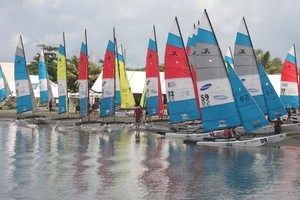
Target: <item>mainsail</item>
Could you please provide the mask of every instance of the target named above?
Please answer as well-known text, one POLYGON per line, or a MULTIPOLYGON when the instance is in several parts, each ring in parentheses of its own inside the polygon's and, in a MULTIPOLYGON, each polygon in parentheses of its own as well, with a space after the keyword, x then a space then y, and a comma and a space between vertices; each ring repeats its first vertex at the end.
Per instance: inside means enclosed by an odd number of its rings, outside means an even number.
POLYGON ((121 104, 121 108, 130 108, 134 106, 135 105, 135 101, 133 96, 128 78, 126 73, 125 66, 125 59, 124 59, 122 50, 121 50, 119 51, 118 52, 118 60, 119 68, 120 86, 120 90, 121 104))
POLYGON ((280 98, 285 108, 299 108, 299 103, 298 76, 297 61, 296 59, 295 46, 294 44, 288 53, 285 61, 283 65, 281 79, 281 91, 280 98))
POLYGON ((29 111, 33 111, 32 112, 34 116, 37 108, 35 98, 32 87, 26 64, 26 62, 22 38, 20 35, 20 39, 18 44, 16 50, 14 65, 15 82, 16 96, 17 109, 17 113, 21 113, 29 111))
POLYGON ((196 120, 200 118, 199 110, 198 109, 194 90, 191 71, 180 31, 178 23, 177 18, 175 18, 170 33, 169 31, 165 52, 165 80, 167 97, 169 114, 169 118, 171 123, 175 123, 187 121, 196 120))
POLYGON ((196 49, 196 61, 197 79, 197 83, 199 90, 199 97, 201 104, 201 110, 203 122, 203 127, 204 131, 208 131, 237 126, 242 124, 239 115, 231 88, 231 85, 229 81, 227 72, 223 58, 215 35, 209 20, 206 10, 205 10, 200 22, 200 25, 198 29, 196 49))
POLYGON ((11 93, 11 91, 7 82, 7 80, 2 70, 1 64, 0 66, 0 102, 5 101, 7 98, 11 93))
POLYGON ((164 110, 163 101, 161 87, 160 77, 159 64, 158 57, 157 44, 156 37, 155 28, 153 25, 153 31, 149 40, 147 53, 146 62, 146 100, 147 112, 149 116, 159 115, 158 116, 162 118, 164 114, 164 110))
POLYGON ((65 40, 65 36, 63 32, 63 40, 61 44, 60 43, 58 51, 57 70, 57 74, 58 94, 58 98, 59 102, 58 109, 58 113, 61 114, 67 112, 68 112, 68 103, 67 98, 68 100, 67 87, 67 72, 66 57, 65 40))
POLYGON ((102 117, 111 116, 115 114, 115 45, 113 41, 109 39, 105 54, 104 61, 102 75, 102 96, 100 110, 100 117, 102 117))
POLYGON ((79 85, 79 89, 80 109, 80 116, 83 117, 88 116, 89 114, 89 102, 88 97, 89 99, 88 82, 88 55, 87 44, 87 40, 86 29, 85 31, 85 40, 82 42, 81 47, 79 62, 79 72, 78 77, 79 85))
POLYGON ((49 80, 49 76, 47 71, 47 67, 45 61, 44 52, 45 51, 41 50, 39 61, 38 72, 39 76, 39 80, 40 98, 40 103, 49 103, 47 102, 51 99, 53 99, 53 95, 50 82, 49 80))
POLYGON ((245 19, 243 18, 236 37, 234 53, 234 68, 236 72, 248 90, 263 112, 265 114, 267 114, 267 108, 263 93, 257 62, 255 54, 248 29, 246 25, 245 19))

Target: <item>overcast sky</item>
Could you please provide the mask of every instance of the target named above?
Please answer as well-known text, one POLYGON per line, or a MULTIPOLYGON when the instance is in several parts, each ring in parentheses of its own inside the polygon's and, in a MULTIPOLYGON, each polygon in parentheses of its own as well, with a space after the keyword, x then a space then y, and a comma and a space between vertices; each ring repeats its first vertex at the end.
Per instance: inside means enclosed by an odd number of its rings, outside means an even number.
POLYGON ((279 57, 284 60, 288 51, 293 44, 300 45, 300 1, 294 0, 253 0, 249 1, 239 0, 114 0, 1 0, 0 13, 0 62, 13 62, 19 35, 23 36, 26 58, 27 62, 31 61, 34 55, 40 51, 36 45, 41 44, 58 46, 62 37, 62 32, 65 32, 66 37, 67 57, 78 56, 85 28, 88 34, 88 52, 94 51, 97 59, 103 58, 108 39, 112 37, 112 28, 115 27, 118 44, 122 44, 126 51, 126 61, 128 66, 132 68, 144 67, 147 47, 153 24, 156 26, 160 63, 164 63, 164 55, 166 39, 175 16, 178 18, 185 43, 193 25, 202 15, 204 8, 208 13, 220 46, 224 55, 229 45, 233 48, 237 30, 244 15, 246 20, 254 47, 270 51, 273 57, 279 57))

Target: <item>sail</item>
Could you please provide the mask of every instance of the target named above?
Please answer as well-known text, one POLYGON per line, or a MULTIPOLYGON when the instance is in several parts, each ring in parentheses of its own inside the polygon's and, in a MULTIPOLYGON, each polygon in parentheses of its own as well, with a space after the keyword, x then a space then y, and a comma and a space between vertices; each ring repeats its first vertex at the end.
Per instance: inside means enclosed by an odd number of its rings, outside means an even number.
POLYGON ((196 61, 196 55, 195 57, 196 50, 197 34, 197 30, 200 24, 200 21, 198 21, 197 26, 196 28, 195 23, 191 32, 191 35, 188 40, 186 51, 189 59, 192 76, 193 84, 197 102, 197 107, 200 112, 200 119, 202 119, 200 107, 201 107, 200 105, 198 89, 197 83, 196 68, 195 69, 196 61))
MULTIPOLYGON (((119 64, 117 54, 116 52, 115 57, 115 104, 116 106, 120 106, 121 105, 121 101, 120 86, 120 75, 119 64)), ((116 51, 116 46, 115 49, 116 51)))
POLYGON ((167 97, 170 123, 175 123, 187 121, 196 120, 200 118, 195 95, 191 73, 182 38, 177 20, 175 17, 170 33, 169 31, 165 52, 165 80, 167 97))
POLYGON ((264 98, 261 83, 260 77, 257 64, 256 58, 251 40, 246 24, 245 19, 243 18, 236 37, 234 52, 234 68, 236 72, 248 90, 263 112, 265 114, 267 114, 267 107, 264 98))
POLYGON ((118 52, 119 71, 120 81, 120 90, 121 104, 121 108, 130 108, 134 106, 135 105, 135 101, 133 96, 128 78, 126 73, 125 66, 125 61, 122 52, 120 52, 122 51, 118 52))
POLYGON ((142 94, 141 93, 140 104, 139 104, 143 109, 146 105, 145 100, 146 99, 145 95, 146 97, 146 80, 145 82, 142 94))
POLYGON ((197 83, 199 90, 199 97, 201 105, 201 110, 203 122, 203 127, 204 131, 208 131, 241 125, 241 122, 232 91, 224 61, 216 38, 209 20, 206 10, 205 10, 200 22, 200 25, 198 29, 196 49, 196 61, 197 79, 197 83))
POLYGON ((47 69, 47 67, 45 61, 44 52, 45 51, 41 50, 39 61, 38 71, 39 79, 40 98, 40 103, 48 103, 49 100, 53 98, 53 96, 51 88, 48 74, 47 69))
POLYGON ((232 65, 227 59, 226 61, 229 78, 237 107, 238 109, 240 118, 245 131, 250 132, 256 130, 265 126, 269 124, 261 110, 258 106, 257 104, 239 78, 234 70, 233 71, 232 65))
POLYGON ((7 99, 8 95, 12 94, 11 93, 11 91, 8 84, 4 74, 2 70, 1 64, 0 66, 0 102, 1 102, 7 99))
POLYGON ((59 102, 58 107, 58 113, 60 114, 64 113, 68 111, 68 107, 67 98, 68 98, 67 93, 67 77, 66 58, 66 51, 65 46, 64 33, 63 35, 63 40, 61 44, 60 43, 58 51, 57 70, 57 74, 58 94, 58 98, 59 102))
POLYGON ((157 44, 155 32, 155 27, 154 29, 151 36, 149 40, 147 53, 146 62, 146 100, 147 112, 149 116, 159 115, 158 116, 162 118, 164 114, 164 110, 163 101, 161 87, 160 77, 159 64, 157 50, 157 44))
POLYGON ((26 64, 26 62, 23 44, 22 38, 20 35, 20 39, 18 45, 16 49, 15 59, 14 66, 15 81, 16 97, 17 109, 17 113, 27 112, 28 111, 32 111, 34 115, 36 111, 36 104, 35 97, 33 91, 26 64))
POLYGON ((234 68, 232 54, 230 46, 227 50, 226 54, 225 55, 225 63, 226 67, 227 67, 229 63, 231 67, 234 68))
POLYGON ((285 108, 299 108, 299 100, 298 79, 297 62, 296 60, 295 47, 294 44, 288 53, 285 61, 283 65, 281 79, 281 91, 280 98, 285 108))
POLYGON ((79 72, 78 76, 79 86, 79 90, 80 108, 80 115, 81 117, 88 116, 89 114, 88 89, 88 61, 87 48, 86 35, 86 31, 85 34, 85 39, 82 43, 81 46, 79 62, 79 72))
POLYGON ((102 117, 111 116, 115 114, 115 45, 113 41, 109 40, 108 43, 105 54, 102 75, 102 96, 100 108, 100 117, 102 117))
POLYGON ((261 63, 259 61, 258 64, 259 70, 262 86, 263 92, 265 100, 267 107, 268 113, 267 113, 270 119, 273 120, 277 118, 287 114, 286 110, 283 105, 278 96, 274 88, 265 71, 261 63))

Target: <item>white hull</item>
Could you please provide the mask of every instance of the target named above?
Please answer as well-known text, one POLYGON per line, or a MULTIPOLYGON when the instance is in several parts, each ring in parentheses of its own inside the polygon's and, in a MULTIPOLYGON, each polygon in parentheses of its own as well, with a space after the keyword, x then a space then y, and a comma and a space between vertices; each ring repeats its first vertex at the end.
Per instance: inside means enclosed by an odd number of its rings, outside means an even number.
POLYGON ((51 122, 51 118, 45 117, 38 117, 34 118, 28 118, 28 122, 34 124, 49 124, 51 122))
POLYGON ((256 147, 264 145, 267 143, 268 139, 267 137, 264 137, 260 138, 255 138, 247 140, 239 141, 240 140, 229 141, 231 140, 224 141, 224 138, 223 141, 203 141, 197 142, 197 145, 211 146, 228 147, 256 147))
POLYGON ((93 124, 88 124, 74 125, 73 130, 84 132, 94 133, 101 132, 111 132, 110 125, 98 123, 91 123, 93 124))
POLYGON ((267 136, 268 140, 267 144, 277 143, 280 142, 286 138, 286 133, 280 133, 282 134, 270 135, 272 136, 267 136))
MULTIPOLYGON (((275 132, 274 128, 272 124, 266 126, 251 132, 252 133, 258 134, 273 133, 275 132)), ((244 128, 242 127, 237 127, 236 130, 237 134, 238 133, 244 134, 245 132, 244 128)))
POLYGON ((206 138, 211 136, 212 132, 202 133, 195 133, 179 132, 167 132, 166 134, 165 132, 165 137, 168 138, 173 138, 188 139, 198 141, 203 140, 203 138, 206 138))

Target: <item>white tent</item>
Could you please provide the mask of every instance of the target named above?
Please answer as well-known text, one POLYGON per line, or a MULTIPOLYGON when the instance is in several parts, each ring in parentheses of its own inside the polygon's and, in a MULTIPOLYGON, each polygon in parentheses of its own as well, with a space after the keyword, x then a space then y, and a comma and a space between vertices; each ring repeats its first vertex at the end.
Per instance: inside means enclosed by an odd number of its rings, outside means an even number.
MULTIPOLYGON (((143 91, 145 83, 146 78, 146 74, 145 71, 126 71, 130 84, 132 92, 132 93, 137 94, 141 94, 143 91)), ((95 82, 91 89, 96 92, 97 92, 101 93, 102 89, 102 71, 101 73, 95 82)), ((166 93, 165 86, 164 72, 160 72, 160 76, 162 89, 162 93, 164 94, 166 93)))

